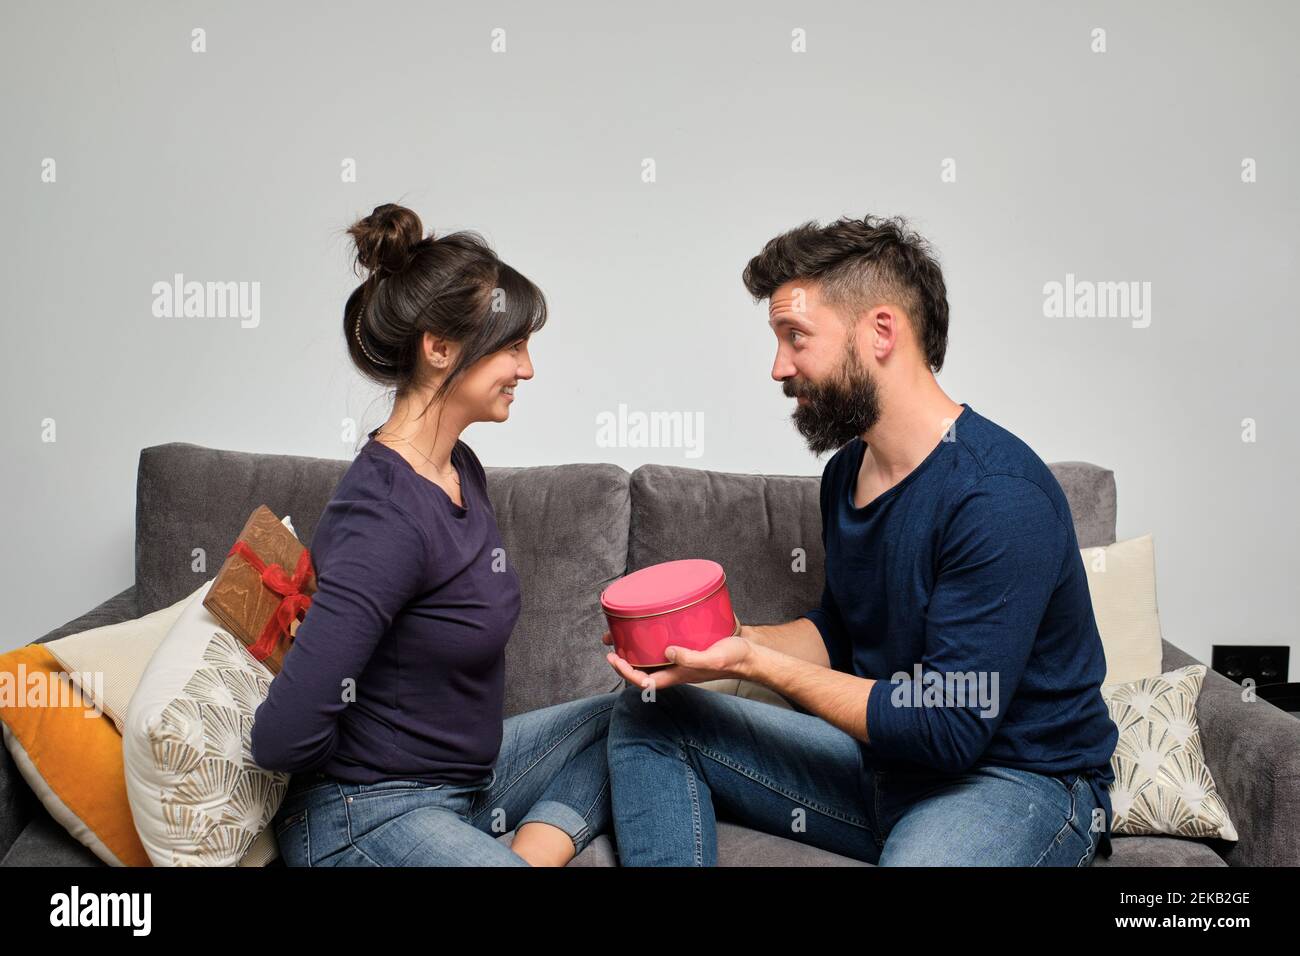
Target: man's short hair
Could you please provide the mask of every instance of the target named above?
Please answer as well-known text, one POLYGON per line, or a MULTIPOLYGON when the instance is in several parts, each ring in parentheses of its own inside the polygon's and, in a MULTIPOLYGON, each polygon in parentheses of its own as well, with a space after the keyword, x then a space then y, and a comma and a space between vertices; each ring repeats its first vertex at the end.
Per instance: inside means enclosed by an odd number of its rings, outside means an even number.
POLYGON ((768 241, 761 252, 749 261, 743 272, 743 282, 756 301, 769 298, 784 283, 800 279, 816 283, 822 301, 851 318, 886 302, 900 306, 909 316, 917 343, 931 371, 940 371, 946 353, 948 322, 946 288, 939 264, 925 239, 913 231, 901 217, 884 218, 868 215, 861 219, 842 218, 824 227, 812 220, 768 241))

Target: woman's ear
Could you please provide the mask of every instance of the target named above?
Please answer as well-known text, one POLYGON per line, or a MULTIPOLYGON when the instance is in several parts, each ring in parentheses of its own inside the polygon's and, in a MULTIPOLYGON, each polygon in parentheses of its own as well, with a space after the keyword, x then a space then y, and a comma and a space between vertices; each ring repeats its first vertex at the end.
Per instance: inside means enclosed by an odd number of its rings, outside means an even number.
POLYGON ((430 332, 425 332, 422 339, 423 349, 425 358, 438 370, 445 371, 449 369, 455 357, 455 345, 447 339, 439 337, 430 332))

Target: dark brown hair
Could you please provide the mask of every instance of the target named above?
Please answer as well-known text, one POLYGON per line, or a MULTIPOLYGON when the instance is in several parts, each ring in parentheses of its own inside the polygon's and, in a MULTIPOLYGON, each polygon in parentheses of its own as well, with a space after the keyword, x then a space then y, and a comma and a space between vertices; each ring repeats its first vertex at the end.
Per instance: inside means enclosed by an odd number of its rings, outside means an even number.
POLYGON ((887 302, 903 307, 909 317, 915 338, 932 372, 941 370, 946 351, 949 315, 945 284, 938 261, 926 241, 908 227, 904 219, 865 216, 862 220, 844 217, 824 227, 812 220, 768 241, 761 252, 749 261, 742 274, 743 282, 756 301, 769 298, 784 283, 797 279, 816 281, 822 300, 849 318, 887 302))
POLYGON ((538 287, 499 258, 484 238, 474 231, 460 231, 436 238, 431 230, 426 237, 419 215, 404 206, 386 202, 347 228, 356 246, 355 268, 361 266, 370 272, 346 300, 343 327, 349 355, 361 373, 379 384, 395 388, 398 398, 422 383, 427 374, 419 359, 424 331, 460 344, 460 352, 430 400, 429 405, 449 393, 468 368, 481 358, 526 338, 543 327, 547 317, 546 299, 538 287))

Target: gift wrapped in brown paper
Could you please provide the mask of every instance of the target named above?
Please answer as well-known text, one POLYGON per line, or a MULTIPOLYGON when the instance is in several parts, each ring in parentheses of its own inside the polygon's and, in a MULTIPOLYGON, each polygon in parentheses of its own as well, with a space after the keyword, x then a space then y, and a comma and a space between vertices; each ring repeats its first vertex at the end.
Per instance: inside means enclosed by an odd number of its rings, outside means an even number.
POLYGON ((228 555, 202 604, 235 636, 248 647, 249 653, 274 673, 278 673, 300 621, 305 615, 317 586, 309 552, 267 506, 261 505, 252 513, 228 555))

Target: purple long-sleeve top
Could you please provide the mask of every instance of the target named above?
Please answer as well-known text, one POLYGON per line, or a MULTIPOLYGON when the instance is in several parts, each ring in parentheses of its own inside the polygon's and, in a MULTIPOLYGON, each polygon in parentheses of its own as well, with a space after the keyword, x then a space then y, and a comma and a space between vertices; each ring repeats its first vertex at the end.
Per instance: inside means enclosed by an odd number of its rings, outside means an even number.
POLYGON ((470 446, 458 440, 450 458, 459 473, 463 507, 456 505, 441 487, 416 472, 397 451, 374 439, 375 429, 340 481, 320 520, 310 548, 319 587, 266 698, 256 710, 251 735, 252 759, 264 769, 294 772, 319 771, 348 782, 371 783, 386 779, 417 779, 431 784, 473 781, 486 775, 494 766, 501 744, 504 700, 504 650, 521 609, 520 581, 504 550, 488 495, 484 469, 470 446))

